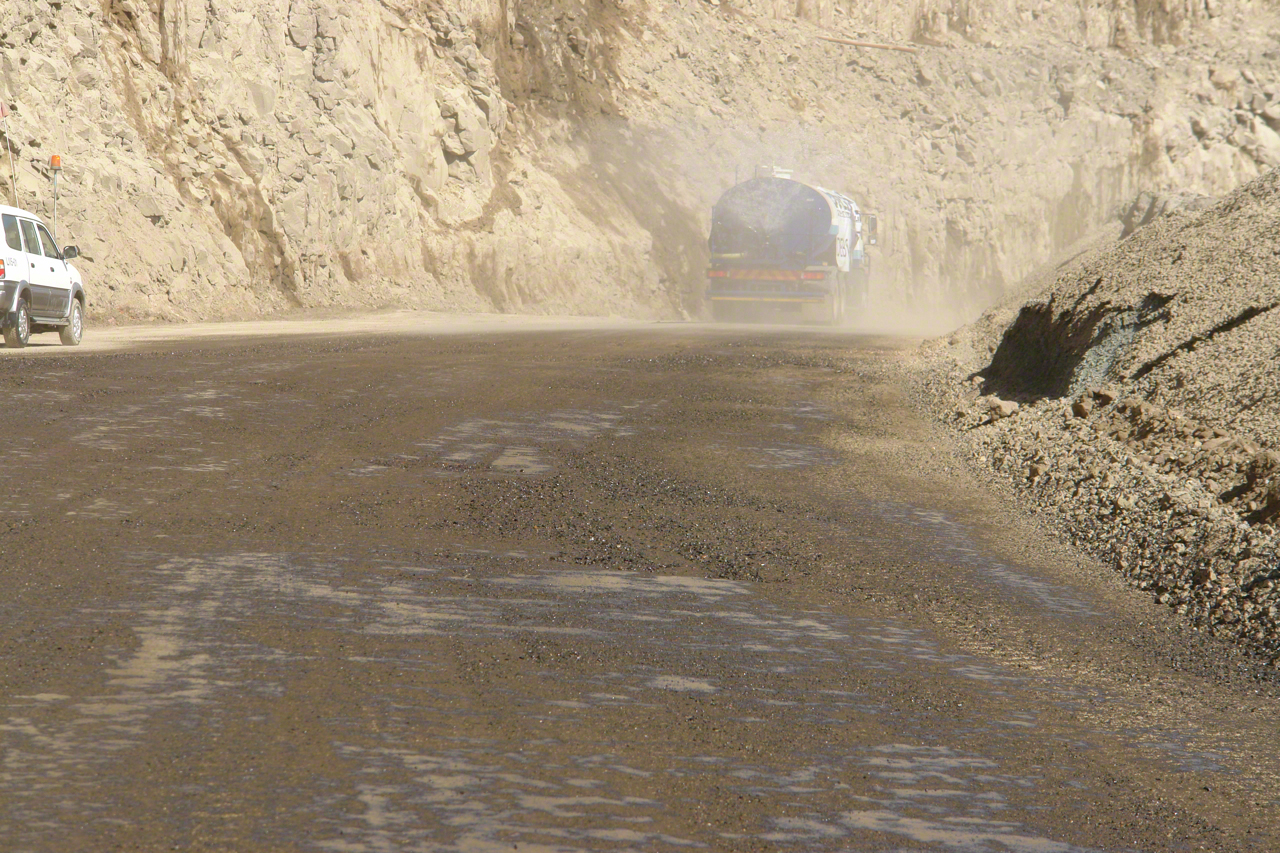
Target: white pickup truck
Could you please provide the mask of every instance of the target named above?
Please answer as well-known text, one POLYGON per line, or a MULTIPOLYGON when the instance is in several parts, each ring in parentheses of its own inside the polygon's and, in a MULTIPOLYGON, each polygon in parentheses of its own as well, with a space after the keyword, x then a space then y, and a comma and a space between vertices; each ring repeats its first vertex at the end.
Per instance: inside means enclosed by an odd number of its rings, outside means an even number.
POLYGON ((31 334, 57 329, 63 345, 79 345, 83 333, 85 298, 80 272, 68 262, 79 255, 77 246, 67 246, 60 249, 39 217, 21 209, 0 205, 0 222, 3 232, 3 242, 0 246, 0 330, 8 347, 26 347, 31 334))

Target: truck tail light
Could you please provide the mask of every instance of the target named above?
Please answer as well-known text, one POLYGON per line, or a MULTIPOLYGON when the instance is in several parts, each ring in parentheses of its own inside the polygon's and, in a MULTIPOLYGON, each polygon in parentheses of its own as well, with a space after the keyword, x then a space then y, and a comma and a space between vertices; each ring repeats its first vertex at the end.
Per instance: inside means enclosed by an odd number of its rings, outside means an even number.
POLYGON ((0 279, 4 279, 5 275, 5 265, 3 259, 0 259, 0 279))
POLYGON ((709 270, 707 273, 708 278, 728 278, 728 270, 709 270))
POLYGON ((807 271, 802 273, 801 279, 806 280, 825 280, 826 276, 826 273, 821 271, 807 271))

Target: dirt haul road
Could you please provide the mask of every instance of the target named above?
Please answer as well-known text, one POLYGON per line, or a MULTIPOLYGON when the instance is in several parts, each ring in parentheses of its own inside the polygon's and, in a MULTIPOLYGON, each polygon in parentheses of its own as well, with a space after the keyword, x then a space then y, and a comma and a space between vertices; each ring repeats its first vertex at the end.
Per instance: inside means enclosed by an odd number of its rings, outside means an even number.
POLYGON ((1074 556, 963 472, 942 432, 916 414, 899 377, 911 350, 901 341, 796 331, 679 326, 488 326, 388 336, 340 334, 337 322, 305 336, 171 340, 96 352, 49 348, 0 358, 6 489, 0 495, 0 847, 7 851, 130 850, 959 850, 1032 852, 1280 849, 1276 683, 1246 660, 1192 633, 1099 567, 1074 556))

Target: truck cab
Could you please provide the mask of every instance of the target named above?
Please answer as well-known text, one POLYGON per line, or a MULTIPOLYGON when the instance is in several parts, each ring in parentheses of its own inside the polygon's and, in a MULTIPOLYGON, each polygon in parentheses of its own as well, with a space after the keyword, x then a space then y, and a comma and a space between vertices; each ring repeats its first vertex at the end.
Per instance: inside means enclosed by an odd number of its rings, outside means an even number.
POLYGON ((0 245, 0 330, 8 347, 25 347, 33 333, 57 330, 64 345, 78 345, 83 334, 85 298, 81 274, 70 262, 79 255, 77 246, 59 247, 48 229, 38 216, 18 208, 0 205, 0 232, 4 238, 0 245))

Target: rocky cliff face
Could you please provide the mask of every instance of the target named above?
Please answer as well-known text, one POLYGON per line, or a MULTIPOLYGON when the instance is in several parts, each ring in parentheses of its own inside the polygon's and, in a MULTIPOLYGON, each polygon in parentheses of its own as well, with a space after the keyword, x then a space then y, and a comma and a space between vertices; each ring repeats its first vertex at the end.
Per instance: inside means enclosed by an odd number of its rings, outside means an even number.
POLYGON ((527 115, 517 130, 495 66, 518 32, 496 6, 456 4, 446 13, 416 3, 231 0, 97 0, 7 7, 0 17, 5 46, 4 83, 15 110, 9 125, 19 167, 19 202, 47 213, 51 195, 47 156, 58 151, 67 165, 61 180, 60 233, 84 247, 94 307, 99 313, 165 317, 218 316, 298 306, 404 304, 452 309, 670 313, 677 309, 661 286, 650 234, 615 200, 597 192, 594 209, 575 202, 572 177, 589 165, 588 153, 565 143, 563 129, 527 115), (538 133, 557 141, 538 152, 538 133))
POLYGON ((677 316, 698 311, 707 213, 717 194, 758 162, 790 165, 812 180, 850 192, 885 215, 879 282, 883 301, 971 311, 1144 188, 1221 193, 1280 161, 1274 20, 1265 4, 1139 0, 1061 4, 1034 0, 748 3, 543 0, 432 3, 402 0, 67 0, 49 4, 7 4, 0 12, 0 95, 13 107, 8 136, 17 161, 19 204, 48 214, 53 194, 47 156, 62 155, 58 233, 83 247, 94 315, 181 318, 246 315, 296 306, 414 306, 447 309, 677 316), (917 44, 920 53, 869 51, 816 40, 829 33, 917 44))

